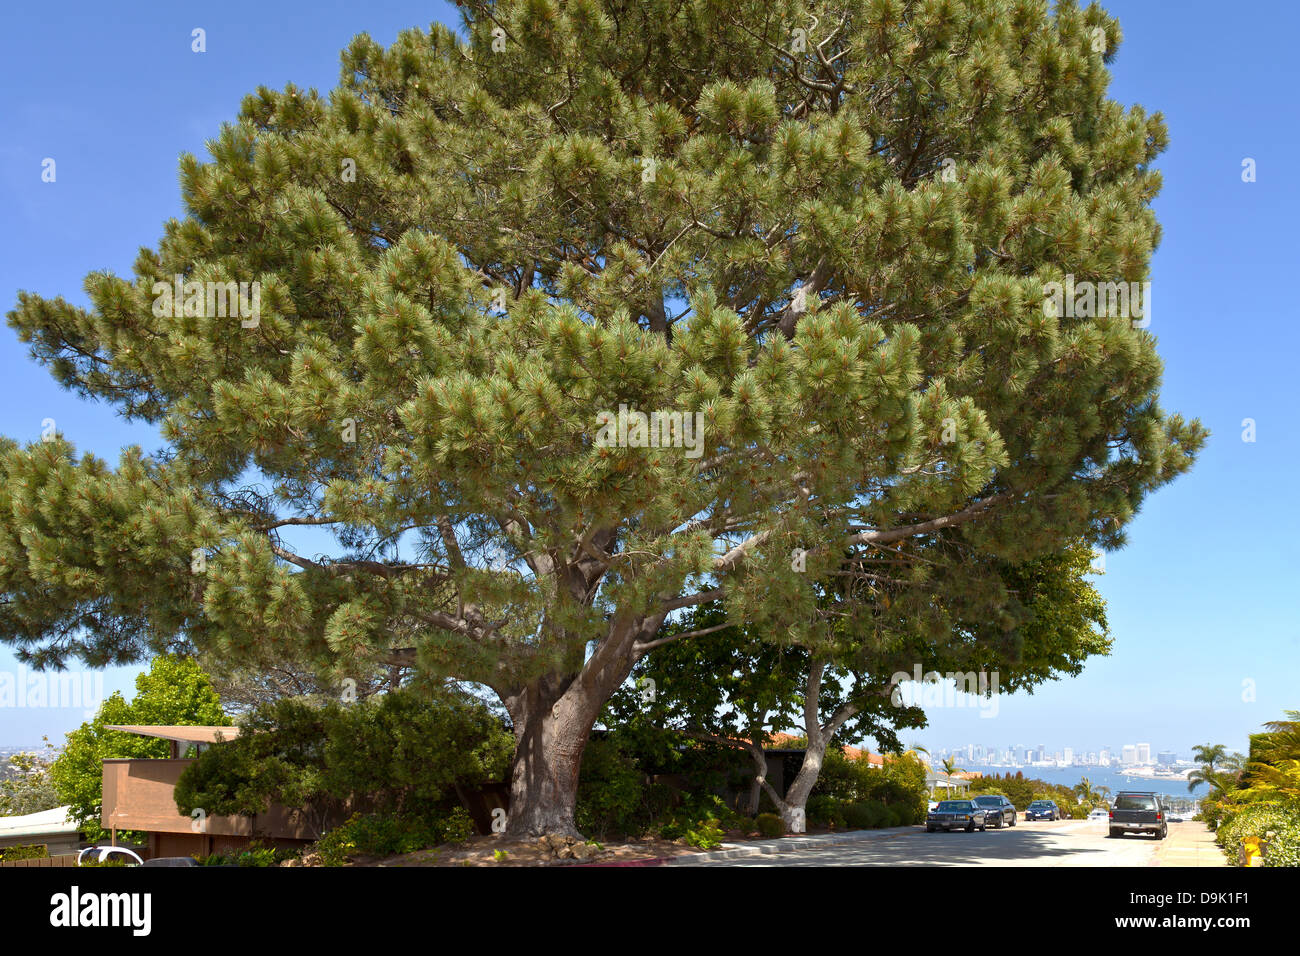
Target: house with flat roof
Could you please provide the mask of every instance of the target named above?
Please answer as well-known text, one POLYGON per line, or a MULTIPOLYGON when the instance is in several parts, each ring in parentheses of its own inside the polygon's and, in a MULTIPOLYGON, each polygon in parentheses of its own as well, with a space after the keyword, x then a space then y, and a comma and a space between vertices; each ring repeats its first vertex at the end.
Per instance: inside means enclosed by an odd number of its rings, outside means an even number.
POLYGON ((173 792, 182 773, 196 758, 187 756, 191 751, 196 754, 216 743, 238 737, 241 728, 229 726, 108 725, 107 729, 168 740, 172 746, 170 758, 106 758, 103 762, 103 795, 101 825, 111 832, 114 846, 120 831, 140 831, 148 836, 140 855, 146 858, 165 856, 206 856, 213 853, 230 853, 246 849, 253 840, 285 847, 305 846, 320 836, 317 825, 300 811, 272 804, 265 812, 254 816, 234 815, 200 815, 194 818, 178 813, 173 792))

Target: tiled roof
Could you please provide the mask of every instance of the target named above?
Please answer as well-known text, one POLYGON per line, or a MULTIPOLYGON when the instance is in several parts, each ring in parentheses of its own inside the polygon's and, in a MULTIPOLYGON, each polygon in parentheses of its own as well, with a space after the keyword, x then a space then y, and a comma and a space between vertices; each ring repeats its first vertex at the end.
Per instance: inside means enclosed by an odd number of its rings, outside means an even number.
MULTIPOLYGON (((883 756, 856 747, 846 746, 841 750, 848 759, 855 760, 865 757, 870 765, 877 766, 883 766, 883 756)), ((792 745, 803 746, 803 738, 786 733, 776 733, 771 735, 770 749, 789 749, 792 745)))

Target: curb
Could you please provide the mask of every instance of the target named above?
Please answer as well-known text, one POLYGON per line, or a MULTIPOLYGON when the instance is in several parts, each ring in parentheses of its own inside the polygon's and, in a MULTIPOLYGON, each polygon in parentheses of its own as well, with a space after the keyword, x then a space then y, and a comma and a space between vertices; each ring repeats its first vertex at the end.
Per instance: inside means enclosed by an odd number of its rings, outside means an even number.
POLYGON ((630 860, 600 863, 580 864, 580 868, 602 868, 625 867, 653 867, 667 865, 674 857, 655 857, 630 860))

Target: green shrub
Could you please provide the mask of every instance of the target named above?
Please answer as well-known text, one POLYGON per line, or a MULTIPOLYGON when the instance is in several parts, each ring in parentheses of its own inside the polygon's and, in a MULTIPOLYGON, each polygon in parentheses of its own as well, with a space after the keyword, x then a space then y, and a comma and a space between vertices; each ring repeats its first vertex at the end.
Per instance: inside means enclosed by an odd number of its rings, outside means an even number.
POLYGON ((847 827, 851 829, 870 829, 877 825, 875 821, 877 818, 872 811, 870 804, 864 801, 847 803, 843 808, 843 812, 847 827))
POLYGON ((1263 839, 1270 831, 1275 835, 1267 841, 1264 857, 1265 866, 1300 866, 1300 803, 1283 804, 1262 803, 1247 805, 1238 809, 1227 805, 1220 805, 1226 813, 1216 831, 1216 840, 1223 850, 1230 864, 1239 864, 1239 854, 1244 840, 1253 837, 1263 839))
POLYGON ((450 842, 462 842, 473 834, 472 820, 461 806, 444 815, 428 817, 383 813, 355 814, 343 824, 323 835, 313 847, 326 866, 341 866, 355 855, 371 855, 384 856, 412 852, 450 842))
POLYGON ((644 776, 631 757, 623 753, 616 740, 594 739, 589 742, 582 757, 575 811, 575 823, 580 831, 604 839, 609 833, 624 834, 636 833, 643 825, 642 803, 644 776))
POLYGON ((410 852, 439 843, 441 834, 436 827, 425 821, 386 814, 374 814, 361 817, 352 832, 358 848, 361 852, 382 855, 410 852))
POLYGON ((915 756, 910 754, 886 757, 883 768, 871 771, 866 778, 867 782, 862 788, 862 799, 879 803, 894 808, 879 826, 909 825, 923 820, 927 803, 927 791, 925 785, 926 769, 915 756))
POLYGON ((881 828, 888 825, 890 818, 890 813, 887 805, 877 800, 862 801, 862 805, 869 816, 870 821, 869 826, 872 828, 881 828))
POLYGON ((865 759, 857 760, 849 759, 833 745, 827 749, 813 792, 813 798, 819 795, 838 798, 843 801, 850 802, 862 798, 870 784, 873 771, 865 759))
POLYGON ((713 849, 721 845, 724 832, 716 819, 706 819, 683 833, 682 838, 688 845, 698 848, 708 850, 713 849))
POLYGON ((441 831, 439 843, 459 843, 467 841, 475 832, 474 824, 467 810, 458 806, 453 809, 440 820, 441 831))
POLYGON ((625 734, 613 734, 590 741, 582 761, 575 812, 575 824, 584 833, 602 839, 610 835, 639 836, 651 830, 663 831, 666 826, 671 839, 677 839, 701 821, 712 818, 725 830, 747 828, 751 820, 730 807, 707 786, 701 783, 684 796, 675 786, 661 782, 646 784, 647 771, 638 761, 635 749, 636 740, 625 734))
POLYGON ((775 838, 783 836, 786 831, 785 824, 779 815, 772 813, 761 813, 754 819, 759 832, 764 838, 775 838))
POLYGON ((754 824, 748 817, 729 808, 721 798, 712 794, 691 794, 677 807, 670 810, 658 824, 658 835, 664 839, 673 840, 682 838, 690 840, 690 834, 703 834, 711 828, 718 828, 720 836, 728 830, 750 830, 754 824))
POLYGON ((1264 865, 1271 867, 1300 867, 1300 824, 1293 824, 1276 831, 1274 837, 1268 841, 1264 857, 1264 865))
POLYGON ((187 815, 200 806, 209 814, 262 813, 268 801, 316 815, 318 823, 333 810, 350 804, 376 814, 400 814, 411 819, 432 816, 454 801, 455 790, 504 779, 513 747, 513 737, 495 716, 479 702, 443 690, 428 696, 405 688, 351 704, 288 698, 264 704, 246 716, 241 735, 207 750, 183 771, 174 791, 178 812, 187 815))
POLYGON ((264 867, 275 866, 284 861, 301 855, 301 851, 279 848, 272 845, 264 845, 258 840, 253 840, 246 849, 230 854, 214 853, 202 858, 195 857, 202 866, 224 866, 235 865, 245 867, 264 867))
POLYGON ((738 829, 747 825, 749 819, 728 806, 723 799, 715 794, 692 794, 686 798, 678 809, 673 811, 674 815, 682 816, 695 821, 706 819, 716 820, 725 829, 738 829))
POLYGON ((675 840, 681 838, 689 825, 677 819, 670 817, 658 825, 656 829, 659 837, 665 840, 675 840))
POLYGON ((1201 801, 1199 811, 1195 819, 1205 823, 1212 832, 1216 832, 1221 824, 1232 812, 1232 806, 1207 797, 1201 801))
POLYGON ((629 835, 638 835, 648 829, 651 824, 666 817, 679 799, 679 791, 670 785, 662 782, 657 782, 641 789, 641 809, 634 822, 639 830, 629 835))
POLYGON ((283 853, 272 847, 251 847, 237 854, 234 862, 240 867, 272 867, 293 854, 283 853))
POLYGON ((809 797, 805 809, 807 822, 812 825, 831 827, 843 827, 847 825, 843 802, 835 797, 823 795, 809 797))
POLYGON ((9 861, 44 858, 49 857, 47 844, 37 845, 19 845, 0 849, 0 861, 9 861))

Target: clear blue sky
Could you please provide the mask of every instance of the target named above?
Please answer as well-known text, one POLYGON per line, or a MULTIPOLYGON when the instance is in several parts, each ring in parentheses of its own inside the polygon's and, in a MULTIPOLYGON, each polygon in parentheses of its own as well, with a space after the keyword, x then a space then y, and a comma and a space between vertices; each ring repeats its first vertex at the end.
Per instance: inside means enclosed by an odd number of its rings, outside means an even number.
MULTIPOLYGON (((1082 676, 1001 701, 996 719, 980 719, 978 709, 937 710, 917 740, 927 746, 1037 744, 1086 750, 1140 741, 1182 752, 1211 739, 1241 749, 1258 725, 1300 705, 1300 622, 1296 619, 1295 553, 1300 521, 1291 499, 1299 465, 1296 367, 1300 334, 1285 276, 1295 274, 1300 200, 1294 164, 1300 151, 1294 43, 1300 16, 1290 2, 1234 12, 1220 3, 1117 0, 1105 6, 1119 18, 1126 38, 1114 68, 1113 97, 1165 113, 1172 144, 1159 163, 1165 186, 1155 206, 1165 234, 1153 266, 1153 325, 1166 366, 1164 405, 1202 419, 1214 434, 1195 471, 1151 499, 1131 528, 1129 547, 1109 556, 1100 587, 1109 603, 1115 653, 1089 664, 1082 676), (1257 160, 1258 181, 1241 182, 1244 157, 1257 160), (1243 418, 1257 421, 1257 442, 1241 441, 1243 418), (1256 701, 1242 701, 1243 680, 1255 681, 1256 701)), ((139 245, 155 245, 165 218, 181 215, 176 159, 183 150, 197 153, 256 85, 333 87, 341 48, 359 31, 389 43, 401 28, 455 18, 449 3, 238 2, 189 8, 163 2, 7 4, 0 20, 4 136, 0 148, 0 303, 7 312, 20 288, 85 304, 81 281, 88 271, 105 268, 126 275, 139 245), (41 162, 49 156, 57 161, 57 182, 41 182, 41 162), (206 29, 207 53, 192 54, 190 32, 206 29)), ((0 329, 0 434, 34 441, 47 417, 78 446, 113 460, 127 443, 156 444, 149 430, 128 427, 107 410, 59 390, 6 326, 0 329)), ((0 708, 0 745, 33 743, 46 733, 56 741, 84 718, 81 710, 0 708)), ((104 690, 131 689, 134 668, 106 673, 104 690)), ((15 671, 13 658, 0 648, 0 671, 15 671)))

